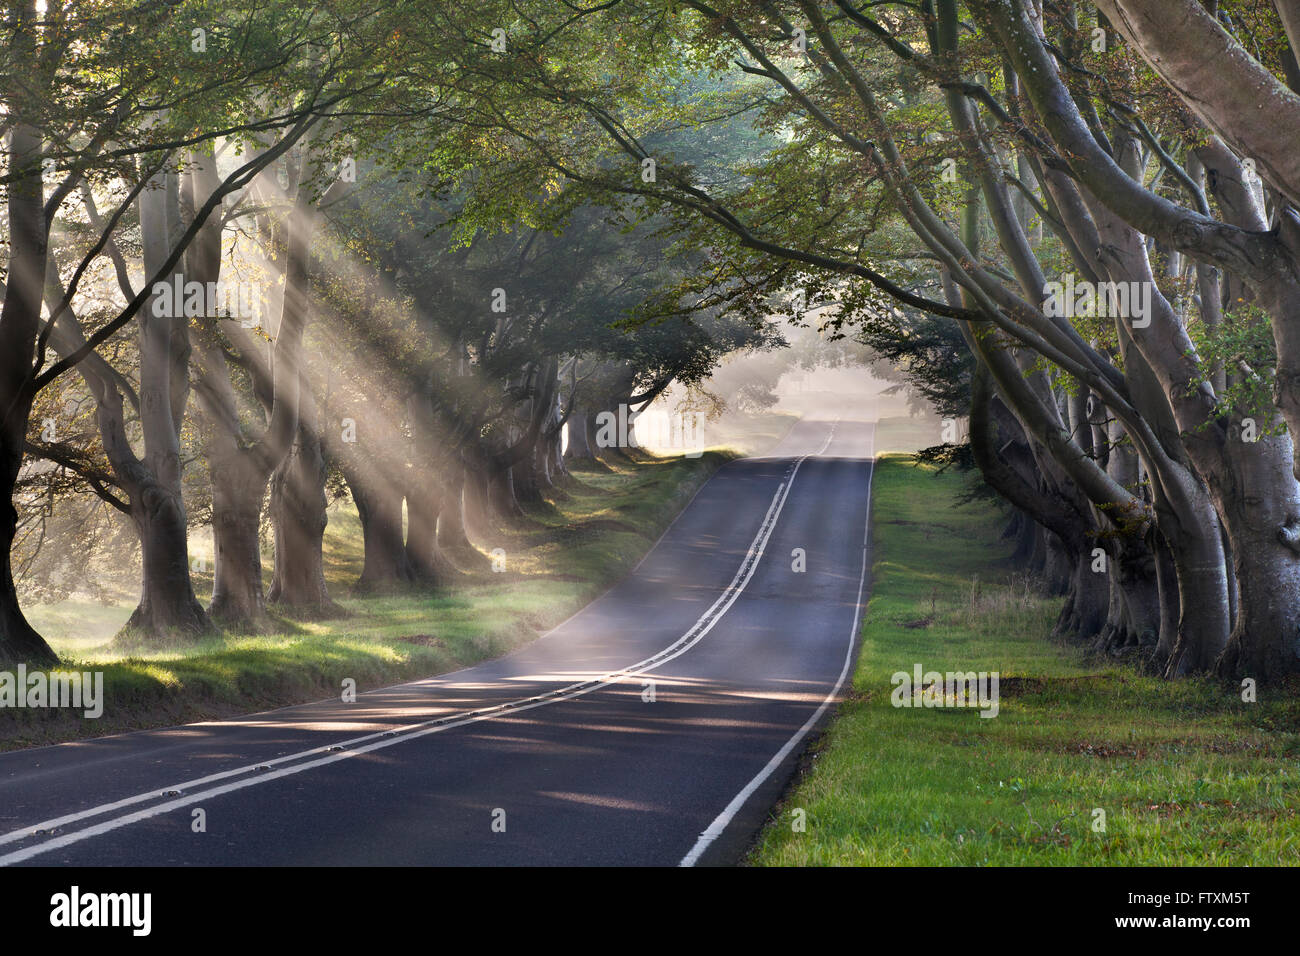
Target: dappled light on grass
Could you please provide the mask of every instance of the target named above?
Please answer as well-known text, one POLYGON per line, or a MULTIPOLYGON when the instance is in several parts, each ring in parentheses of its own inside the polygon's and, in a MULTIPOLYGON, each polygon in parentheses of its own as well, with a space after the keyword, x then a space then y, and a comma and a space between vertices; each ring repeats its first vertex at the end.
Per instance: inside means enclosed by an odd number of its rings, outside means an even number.
MULTIPOLYGON (((301 620, 272 616, 282 630, 265 634, 217 634, 163 648, 147 646, 128 637, 95 640, 76 636, 74 627, 53 642, 69 661, 103 670, 109 709, 93 726, 62 719, 58 713, 6 714, 15 731, 0 735, 11 746, 237 714, 337 696, 342 676, 351 677, 362 690, 455 670, 508 652, 560 623, 631 568, 689 497, 725 458, 708 454, 703 459, 666 458, 623 466, 571 486, 555 511, 536 520, 534 528, 503 532, 509 557, 507 574, 470 574, 452 591, 338 597, 345 617, 301 620), (623 522, 630 530, 612 530, 598 523, 609 519, 623 522), (118 694, 132 704, 115 712, 110 704, 118 694)), ((361 566, 360 524, 350 501, 335 504, 325 536, 326 569, 331 589, 341 594, 361 566)), ((130 608, 111 609, 125 617, 130 608)))

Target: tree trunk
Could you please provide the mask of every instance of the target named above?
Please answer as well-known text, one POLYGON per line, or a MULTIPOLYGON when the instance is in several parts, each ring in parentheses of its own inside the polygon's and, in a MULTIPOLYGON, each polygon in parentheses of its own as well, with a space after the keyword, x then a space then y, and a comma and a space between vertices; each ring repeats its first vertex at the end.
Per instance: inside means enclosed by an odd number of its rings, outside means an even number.
POLYGON ((545 478, 539 466, 537 445, 535 443, 522 460, 509 469, 510 481, 513 487, 513 494, 516 500, 521 503, 537 504, 543 500, 543 491, 545 487, 545 478))
POLYGON ((1177 570, 1172 552, 1163 536, 1157 531, 1156 560, 1156 572, 1161 605, 1159 639, 1147 666, 1149 673, 1163 675, 1166 671, 1177 641, 1179 621, 1181 612, 1181 603, 1177 570))
POLYGON ((1219 502, 1231 547, 1233 566, 1240 593, 1237 621, 1217 670, 1227 677, 1251 677, 1263 682, 1300 672, 1300 498, 1291 470, 1291 439, 1286 436, 1264 436, 1250 446, 1233 442, 1224 455, 1231 468, 1233 484, 1224 489, 1219 502))
MULTIPOLYGON (((210 613, 214 620, 226 626, 257 632, 266 630, 269 625, 263 592, 260 529, 261 508, 266 486, 265 476, 250 455, 238 448, 231 455, 214 454, 209 461, 212 478, 212 521, 215 555, 214 584, 210 613)), ((210 455, 217 449, 209 445, 210 455)))
POLYGON ((526 514, 522 507, 516 494, 513 468, 507 467, 488 471, 487 477, 486 498, 491 517, 501 520, 512 521, 524 518, 526 514))
MULTIPOLYGON (((174 302, 169 314, 157 315, 152 295, 138 314, 140 420, 146 453, 140 462, 128 448, 117 445, 109 455, 130 493, 131 513, 140 535, 144 561, 141 601, 126 626, 167 644, 173 630, 187 636, 208 631, 211 626, 193 591, 189 565, 186 512, 183 499, 180 430, 188 397, 188 323, 180 303, 174 302)), ((161 188, 145 191, 140 198, 142 248, 146 274, 155 274, 169 255, 172 237, 179 228, 179 181, 175 172, 161 172, 154 177, 161 188)), ((170 278, 175 282, 182 276, 178 271, 170 278)))
POLYGON ((1229 631, 1228 619, 1226 564, 1217 516, 1207 500, 1190 515, 1185 514, 1173 519, 1158 518, 1158 526, 1164 530, 1172 553, 1172 560, 1177 578, 1179 617, 1176 636, 1169 654, 1165 673, 1166 677, 1178 677, 1209 669, 1220 653, 1229 631))
POLYGON ((458 571, 442 552, 439 542, 438 529, 439 518, 446 501, 446 490, 439 488, 431 475, 425 475, 425 481, 415 483, 419 486, 409 490, 406 498, 407 526, 406 556, 412 579, 432 587, 443 587, 456 577, 458 571))
POLYGON ((597 459, 593 449, 594 444, 591 431, 593 419, 585 406, 577 404, 571 412, 566 423, 567 435, 567 445, 564 451, 565 460, 592 464, 597 459))
MULTIPOLYGON (((268 598, 272 602, 301 611, 317 614, 339 614, 343 609, 330 598, 324 572, 323 538, 328 522, 325 482, 328 469, 319 437, 313 427, 301 427, 289 456, 279 464, 272 476, 270 513, 274 531, 275 547, 274 573, 268 598)), ((310 405, 304 393, 304 410, 310 405)))
POLYGON ((489 560, 474 547, 467 534, 466 525, 467 490, 468 486, 466 469, 462 466, 453 469, 452 478, 447 487, 438 516, 436 536, 439 549, 458 566, 467 570, 479 570, 487 566, 489 560))
POLYGON ((488 501, 488 477, 486 469, 482 467, 472 469, 467 467, 463 495, 463 512, 466 531, 482 541, 493 539, 496 533, 495 523, 488 501))
POLYGON ((126 630, 139 632, 162 643, 168 643, 178 635, 189 637, 211 631, 211 625, 192 588, 187 545, 187 524, 184 510, 175 496, 157 485, 150 485, 132 496, 131 511, 141 542, 143 558, 142 592, 139 604, 127 622, 126 630))
POLYGON ((1075 557, 1070 589, 1054 630, 1057 636, 1070 635, 1079 640, 1090 640, 1101 633, 1107 622, 1110 611, 1110 583, 1108 574, 1093 571, 1094 556, 1089 552, 1083 552, 1075 557))
POLYGON ((12 504, 12 491, 17 470, 6 465, 3 475, 5 485, 0 487, 0 493, 4 496, 0 503, 0 575, 0 664, 7 665, 22 662, 51 667, 58 662, 58 657, 45 641, 25 619, 18 598, 14 581, 11 554, 17 526, 17 513, 12 504))
POLYGON ((1016 547, 1010 560, 1015 567, 1028 569, 1034 554, 1036 545, 1036 526, 1032 519, 1022 511, 1017 510, 1014 514, 1013 519, 1007 530, 1007 536, 1016 539, 1016 547))
POLYGON ((412 572, 407 555, 403 531, 403 495, 401 490, 382 480, 374 481, 356 480, 350 475, 348 480, 362 525, 364 548, 364 567, 356 586, 358 592, 382 591, 394 589, 412 580, 412 572))
MULTIPOLYGON (((13 577, 12 556, 18 518, 13 502, 13 491, 21 468, 33 396, 30 388, 35 342, 41 313, 46 267, 47 235, 43 215, 43 184, 39 171, 42 143, 39 131, 19 121, 9 129, 8 168, 10 174, 28 168, 31 172, 8 185, 8 260, 3 302, 0 313, 0 519, 0 663, 27 661, 53 665, 58 657, 26 620, 20 606, 13 577)), ((10 119, 20 108, 10 101, 10 119)))
POLYGON ((1147 650, 1153 652, 1159 641, 1161 622, 1161 598, 1155 556, 1144 542, 1125 540, 1111 561, 1108 575, 1110 587, 1109 607, 1106 625, 1094 645, 1094 650, 1114 656, 1147 650))

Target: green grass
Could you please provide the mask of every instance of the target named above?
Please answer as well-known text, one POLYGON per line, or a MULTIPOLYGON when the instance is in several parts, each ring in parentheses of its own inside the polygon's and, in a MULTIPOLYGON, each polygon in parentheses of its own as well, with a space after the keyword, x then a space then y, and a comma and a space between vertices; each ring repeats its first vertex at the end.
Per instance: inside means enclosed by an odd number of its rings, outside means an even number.
POLYGON ((1084 656, 1083 651, 1048 638, 1060 603, 1036 596, 1029 582, 1006 569, 1009 545, 998 537, 1004 522, 987 505, 957 506, 964 479, 919 468, 897 455, 880 461, 874 481, 874 580, 851 691, 756 845, 749 861, 757 865, 1277 865, 1300 863, 1300 687, 1264 688, 1257 703, 1244 703, 1235 687, 1199 680, 1168 682, 1139 675, 1127 666, 1084 656), (891 675, 920 662, 926 670, 1000 671, 1000 715, 986 720, 974 709, 907 709, 891 707, 891 675), (1105 831, 1094 831, 1094 810, 1105 811, 1105 831), (795 832, 796 808, 805 811, 806 830, 795 832))
MULTIPOLYGON (((332 508, 325 543, 326 571, 334 599, 344 607, 347 616, 326 620, 298 620, 276 615, 277 633, 249 636, 226 634, 168 650, 126 646, 113 637, 131 611, 129 606, 106 607, 82 600, 36 607, 30 616, 71 669, 104 672, 104 716, 90 721, 67 709, 0 709, 0 750, 249 712, 340 694, 344 678, 355 679, 358 691, 442 673, 507 653, 556 625, 618 581, 636 563, 704 481, 734 453, 712 451, 697 459, 661 458, 578 472, 567 490, 533 509, 528 523, 502 532, 485 547, 506 550, 506 572, 467 574, 454 586, 432 594, 428 590, 369 597, 348 596, 364 559, 356 510, 345 504, 332 508)), ((210 593, 210 560, 207 580, 197 574, 196 591, 210 593)))

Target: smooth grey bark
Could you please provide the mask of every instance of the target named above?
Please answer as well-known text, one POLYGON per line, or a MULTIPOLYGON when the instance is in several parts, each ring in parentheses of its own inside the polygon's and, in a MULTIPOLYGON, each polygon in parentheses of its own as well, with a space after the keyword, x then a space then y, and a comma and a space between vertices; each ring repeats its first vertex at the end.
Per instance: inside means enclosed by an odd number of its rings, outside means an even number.
MULTIPOLYGON (((215 576, 221 587, 214 591, 213 610, 224 624, 247 630, 261 630, 268 626, 259 551, 249 544, 260 535, 261 509, 274 474, 290 457, 305 427, 312 429, 312 416, 303 381, 302 341, 309 316, 310 243, 314 230, 312 192, 302 180, 307 166, 308 139, 296 164, 290 167, 291 210, 279 221, 268 221, 267 239, 283 256, 284 281, 271 312, 278 313, 270 349, 234 322, 209 317, 200 330, 197 390, 210 419, 208 450, 213 487, 213 531, 231 544, 225 549, 218 540, 215 576), (265 429, 250 439, 241 420, 240 401, 232 383, 228 353, 249 373, 265 416, 265 429), (217 487, 227 482, 236 486, 217 493, 217 487), (230 353, 223 347, 228 340, 235 348, 230 353)), ((331 611, 323 574, 323 470, 319 496, 315 495, 313 468, 325 468, 317 436, 308 435, 301 459, 280 477, 272 520, 276 523, 277 561, 272 586, 277 600, 293 606, 331 611)), ((220 273, 221 223, 207 223, 186 267, 201 281, 214 281, 220 273)), ((218 182, 212 157, 194 156, 188 186, 192 202, 211 191, 218 182)), ((269 200, 274 191, 270 166, 258 184, 260 194, 269 200)))
POLYGON ((1300 204, 1300 156, 1294 146, 1300 130, 1300 97, 1257 62, 1197 0, 1097 0, 1097 6, 1158 74, 1206 126, 1234 146, 1239 154, 1254 157, 1263 176, 1294 203, 1300 204))
MULTIPOLYGON (((1155 285, 1145 244, 1136 231, 1098 203, 1092 212, 1110 254, 1111 277, 1150 283, 1152 290, 1152 317, 1148 328, 1131 330, 1131 338, 1162 384, 1183 435, 1188 455, 1205 482, 1229 539, 1240 602, 1234 628, 1226 569, 1221 584, 1216 583, 1221 617, 1231 632, 1233 651, 1217 666, 1223 673, 1238 674, 1238 668, 1249 667, 1257 679, 1273 679, 1300 667, 1300 559, 1297 548, 1288 541, 1288 530, 1300 521, 1300 488, 1290 467, 1292 451, 1290 440, 1267 435, 1254 442, 1241 441, 1241 429, 1219 419, 1217 404, 1208 383, 1196 384, 1201 378, 1194 347, 1171 306, 1155 285)), ((1213 668, 1228 642, 1227 635, 1221 643, 1176 647, 1171 664, 1178 674, 1213 668)))
MULTIPOLYGON (((183 496, 180 434, 189 392, 189 357, 188 320, 180 303, 172 302, 173 309, 157 308, 158 300, 152 293, 137 317, 140 378, 139 415, 144 444, 144 457, 138 459, 127 445, 115 445, 109 456, 130 495, 131 514, 140 538, 143 554, 142 599, 126 624, 127 628, 166 642, 174 632, 202 633, 212 626, 193 591, 188 550, 188 524, 183 496)), ((179 176, 173 171, 156 174, 157 188, 142 192, 139 202, 145 275, 155 275, 170 255, 172 241, 180 233, 179 176)))

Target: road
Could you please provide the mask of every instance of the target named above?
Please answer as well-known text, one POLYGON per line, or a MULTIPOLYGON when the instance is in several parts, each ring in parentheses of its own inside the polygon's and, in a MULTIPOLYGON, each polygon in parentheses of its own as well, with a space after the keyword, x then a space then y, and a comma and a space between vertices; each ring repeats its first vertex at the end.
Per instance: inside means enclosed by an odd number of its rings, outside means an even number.
POLYGON ((848 678, 865 586, 873 424, 862 422, 800 421, 768 457, 738 460, 719 469, 627 579, 542 638, 502 658, 449 674, 358 695, 355 702, 326 701, 238 718, 0 754, 0 865, 702 865, 735 863, 768 816, 807 741, 848 678))

